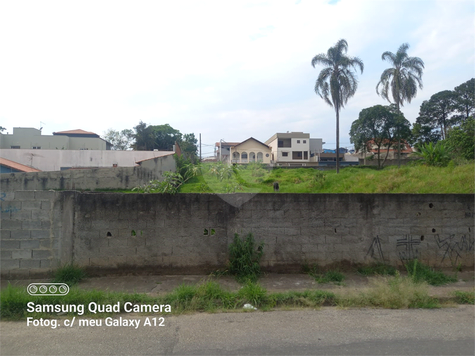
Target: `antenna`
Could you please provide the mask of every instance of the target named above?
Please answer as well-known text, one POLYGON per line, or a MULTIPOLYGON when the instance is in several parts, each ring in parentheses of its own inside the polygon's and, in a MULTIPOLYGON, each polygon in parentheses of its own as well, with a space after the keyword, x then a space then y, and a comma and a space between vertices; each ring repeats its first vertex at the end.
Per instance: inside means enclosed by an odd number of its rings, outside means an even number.
POLYGON ((45 123, 41 121, 40 122, 40 130, 39 128, 40 132, 43 128, 43 125, 45 125, 45 123))

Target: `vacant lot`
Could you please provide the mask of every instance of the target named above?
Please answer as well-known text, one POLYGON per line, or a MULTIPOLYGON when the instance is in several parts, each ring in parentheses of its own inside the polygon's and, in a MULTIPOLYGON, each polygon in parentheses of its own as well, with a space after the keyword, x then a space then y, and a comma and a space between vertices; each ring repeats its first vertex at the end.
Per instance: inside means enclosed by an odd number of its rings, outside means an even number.
POLYGON ((245 167, 228 167, 218 164, 202 164, 201 174, 188 181, 180 190, 181 193, 227 193, 252 192, 271 193, 275 182, 279 183, 281 193, 412 193, 416 194, 433 193, 473 193, 475 189, 475 164, 471 163, 457 166, 441 167, 431 167, 420 165, 398 167, 389 167, 379 170, 362 167, 353 167, 343 168, 339 175, 332 171, 320 171, 310 168, 289 169, 281 168, 269 170, 258 164, 251 164, 245 167))

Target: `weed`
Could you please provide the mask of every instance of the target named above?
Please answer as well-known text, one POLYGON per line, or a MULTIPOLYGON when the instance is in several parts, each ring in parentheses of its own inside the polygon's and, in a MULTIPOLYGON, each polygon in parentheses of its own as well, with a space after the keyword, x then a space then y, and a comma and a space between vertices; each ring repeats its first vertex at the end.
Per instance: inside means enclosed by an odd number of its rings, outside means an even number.
POLYGON ((415 283, 411 277, 401 277, 398 272, 395 277, 381 277, 371 281, 371 287, 359 293, 351 293, 338 297, 336 302, 338 306, 345 307, 379 307, 392 309, 411 308, 436 308, 440 307, 438 299, 428 296, 428 285, 425 283, 415 283))
POLYGON ((460 304, 475 304, 475 291, 454 291, 455 298, 457 303, 460 304))
POLYGON ((241 239, 238 234, 235 234, 233 242, 229 245, 229 265, 228 270, 230 274, 235 276, 238 281, 243 282, 247 280, 256 281, 260 274, 261 274, 260 263, 263 253, 264 243, 260 243, 257 247, 252 233, 249 233, 245 238, 241 239))
POLYGON ((303 273, 307 273, 315 279, 319 283, 330 283, 332 282, 338 284, 342 283, 345 278, 343 274, 338 271, 331 270, 326 272, 322 272, 322 269, 317 265, 310 265, 304 264, 302 267, 303 273))
POLYGON ((246 303, 250 303, 255 307, 259 307, 267 303, 268 298, 267 297, 267 293, 266 289, 259 285, 260 284, 255 283, 248 279, 244 284, 240 290, 238 291, 237 296, 242 300, 242 304, 246 303))
POLYGON ((390 275, 394 276, 396 273, 396 268, 382 263, 378 263, 367 266, 363 266, 357 269, 358 273, 359 273, 366 276, 375 275, 390 275))
POLYGON ((337 271, 332 271, 332 270, 320 275, 312 275, 318 283, 333 283, 340 284, 345 278, 345 276, 341 273, 337 271))
POLYGON ((420 282, 424 281, 430 284, 436 286, 455 282, 458 280, 455 278, 447 275, 440 271, 436 271, 428 266, 421 263, 417 259, 407 262, 405 265, 408 274, 414 282, 420 282))
POLYGON ((53 282, 58 283, 66 283, 70 287, 78 283, 86 277, 86 273, 82 268, 77 266, 73 264, 67 264, 58 268, 55 272, 54 278, 53 282))

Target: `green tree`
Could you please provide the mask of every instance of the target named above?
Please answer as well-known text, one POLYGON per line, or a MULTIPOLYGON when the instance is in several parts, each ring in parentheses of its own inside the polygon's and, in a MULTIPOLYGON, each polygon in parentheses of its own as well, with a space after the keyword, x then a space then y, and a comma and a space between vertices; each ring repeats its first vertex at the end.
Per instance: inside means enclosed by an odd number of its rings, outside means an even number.
POLYGON ((134 127, 135 134, 134 135, 135 143, 131 146, 136 150, 153 150, 154 143, 154 139, 152 131, 151 126, 147 126, 144 122, 140 121, 138 125, 134 127))
POLYGON ((455 93, 449 90, 445 90, 432 95, 428 101, 424 101, 421 106, 419 116, 416 120, 416 123, 419 123, 423 126, 438 130, 439 135, 441 139, 445 139, 447 134, 447 130, 459 121, 452 117, 455 109, 454 105, 455 99, 455 93))
POLYGON ((336 113, 336 172, 339 173, 339 117, 341 109, 345 106, 347 102, 356 92, 358 84, 356 74, 353 70, 359 69, 363 74, 364 66, 362 60, 357 57, 351 57, 346 55, 348 47, 347 41, 341 38, 334 46, 329 48, 326 54, 319 54, 314 57, 311 62, 313 67, 320 64, 326 66, 320 72, 314 88, 316 93, 329 105, 333 107, 336 113))
POLYGON ((475 79, 473 78, 468 81, 454 88, 454 93, 455 91, 454 106, 455 110, 459 113, 458 118, 458 122, 462 122, 475 114, 475 79))
MULTIPOLYGON (((423 87, 422 78, 424 63, 419 57, 409 57, 407 53, 409 46, 406 42, 399 47, 397 54, 387 51, 382 54, 382 60, 388 61, 393 67, 384 70, 376 87, 376 92, 386 100, 395 104, 397 112, 400 112, 400 108, 406 102, 410 103, 413 98, 416 97, 418 88, 422 90, 423 87)), ((398 143, 398 166, 400 166, 400 143, 398 143)))
POLYGON ((181 141, 179 141, 179 144, 183 155, 189 162, 194 163, 198 162, 198 149, 197 145, 198 141, 195 136, 193 132, 189 134, 184 134, 181 141))
POLYGON ((446 141, 446 147, 451 153, 453 157, 461 157, 468 160, 474 160, 475 144, 475 121, 473 117, 469 117, 459 126, 452 128, 448 133, 446 141))
POLYGON ((133 131, 129 129, 125 129, 120 132, 111 128, 104 133, 102 138, 108 142, 112 144, 112 150, 127 150, 131 148, 134 139, 134 135, 133 131))
POLYGON ((388 106, 377 105, 361 111, 357 120, 353 122, 350 132, 350 141, 355 144, 355 150, 365 150, 370 148, 369 146, 374 144, 377 148, 378 168, 382 168, 388 157, 389 151, 393 146, 394 142, 399 142, 404 139, 407 139, 410 135, 410 123, 404 117, 397 113, 394 107, 388 106), (386 155, 381 163, 381 149, 386 146, 386 155))
POLYGON ((141 121, 134 129, 135 131, 134 138, 135 136, 135 142, 133 146, 136 150, 148 150, 150 151, 155 149, 165 151, 171 151, 175 142, 180 142, 182 138, 180 131, 173 128, 168 124, 160 125, 147 125, 141 121))

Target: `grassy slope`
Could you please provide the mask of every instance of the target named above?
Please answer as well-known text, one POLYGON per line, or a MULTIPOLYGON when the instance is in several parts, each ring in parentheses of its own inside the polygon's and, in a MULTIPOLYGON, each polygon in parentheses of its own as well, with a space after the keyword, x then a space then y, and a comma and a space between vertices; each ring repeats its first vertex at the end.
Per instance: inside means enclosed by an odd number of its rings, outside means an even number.
POLYGON ((297 169, 276 169, 270 172, 263 169, 242 169, 239 174, 240 177, 234 177, 228 181, 220 181, 209 173, 205 173, 201 176, 195 178, 182 187, 181 193, 193 193, 257 192, 268 193, 273 192, 273 182, 279 181, 281 193, 475 193, 475 163, 453 167, 406 166, 399 169, 395 167, 388 167, 379 171, 371 169, 355 168, 351 167, 342 169, 339 175, 332 171, 324 171, 325 178, 323 185, 315 181, 313 177, 317 174, 316 170, 303 168, 297 169))

